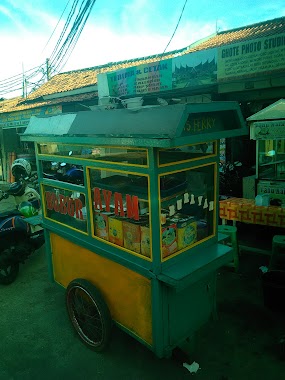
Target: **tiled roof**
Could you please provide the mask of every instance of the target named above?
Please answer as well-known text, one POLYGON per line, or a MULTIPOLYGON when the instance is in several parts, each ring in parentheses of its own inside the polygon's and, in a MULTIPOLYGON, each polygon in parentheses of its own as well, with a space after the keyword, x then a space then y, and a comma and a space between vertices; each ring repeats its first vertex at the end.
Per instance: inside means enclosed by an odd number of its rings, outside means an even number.
POLYGON ((206 41, 201 43, 195 47, 188 50, 186 48, 183 54, 186 54, 193 51, 202 50, 229 44, 246 40, 252 40, 252 39, 264 37, 285 32, 285 17, 276 19, 270 20, 231 30, 217 33, 216 35, 206 41))
MULTIPOLYGON (((41 105, 55 104, 62 103, 64 98, 67 101, 77 100, 73 97, 58 98, 51 101, 42 101, 42 97, 46 95, 57 94, 63 92, 75 90, 81 88, 87 88, 97 84, 97 74, 107 72, 118 70, 125 68, 158 61, 162 59, 167 59, 197 51, 211 48, 233 43, 272 35, 285 32, 285 17, 274 19, 246 26, 231 30, 218 33, 205 39, 199 41, 185 48, 166 53, 163 55, 156 55, 117 62, 111 62, 105 65, 88 68, 57 74, 39 88, 32 93, 25 99, 22 98, 18 99, 17 104, 10 104, 10 111, 14 111, 19 110, 37 107, 41 105)), ((6 111, 1 110, 2 101, 0 104, 0 112, 8 112, 9 106, 5 107, 6 111)), ((84 98, 80 97, 81 101, 84 98)))
POLYGON ((0 113, 9 112, 12 108, 16 107, 19 102, 23 100, 23 98, 19 96, 20 97, 13 97, 15 98, 0 101, 0 113))
POLYGON ((13 98, 9 100, 5 100, 0 102, 0 113, 10 112, 15 111, 21 111, 29 109, 34 108, 53 105, 88 100, 97 97, 97 92, 92 92, 83 94, 70 96, 61 97, 49 100, 38 100, 32 103, 24 103, 22 97, 13 98))
POLYGON ((258 23, 243 27, 223 32, 220 32, 208 38, 204 39, 199 42, 192 44, 188 47, 170 52, 163 55, 156 55, 118 62, 114 63, 112 62, 102 66, 95 67, 72 71, 56 75, 48 82, 43 85, 37 90, 28 96, 29 100, 35 99, 41 96, 59 92, 63 92, 93 85, 97 83, 97 74, 112 71, 118 70, 129 67, 158 61, 162 59, 172 58, 179 55, 183 55, 192 52, 219 46, 250 39, 258 38, 274 34, 285 32, 285 17, 280 18, 258 23))

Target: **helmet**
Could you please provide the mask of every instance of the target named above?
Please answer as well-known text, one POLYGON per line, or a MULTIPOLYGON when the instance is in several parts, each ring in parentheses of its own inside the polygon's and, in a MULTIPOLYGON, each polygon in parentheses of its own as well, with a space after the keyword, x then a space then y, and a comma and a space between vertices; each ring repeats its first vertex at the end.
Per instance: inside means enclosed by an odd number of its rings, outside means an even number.
POLYGON ((29 162, 25 159, 19 158, 20 159, 16 159, 12 164, 11 168, 13 176, 17 179, 18 179, 21 177, 25 177, 30 176, 31 172, 31 166, 29 162))
POLYGON ((35 208, 31 202, 24 201, 19 204, 18 209, 22 215, 28 218, 34 216, 38 214, 38 210, 35 208))
POLYGON ((9 187, 7 192, 11 195, 16 196, 22 196, 24 194, 25 190, 25 183, 22 181, 16 181, 18 182, 11 183, 9 187))

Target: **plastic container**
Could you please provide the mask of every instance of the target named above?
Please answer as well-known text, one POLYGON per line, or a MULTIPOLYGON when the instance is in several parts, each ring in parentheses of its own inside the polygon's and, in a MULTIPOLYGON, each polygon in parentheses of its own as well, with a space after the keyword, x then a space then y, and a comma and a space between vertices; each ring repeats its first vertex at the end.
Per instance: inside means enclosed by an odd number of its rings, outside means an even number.
POLYGON ((261 195, 257 195, 255 198, 255 205, 258 206, 269 206, 270 204, 270 196, 267 194, 263 194, 261 195))
POLYGON ((272 270, 267 272, 262 275, 262 282, 264 302, 264 306, 272 310, 272 311, 285 312, 285 271, 279 270, 272 270))

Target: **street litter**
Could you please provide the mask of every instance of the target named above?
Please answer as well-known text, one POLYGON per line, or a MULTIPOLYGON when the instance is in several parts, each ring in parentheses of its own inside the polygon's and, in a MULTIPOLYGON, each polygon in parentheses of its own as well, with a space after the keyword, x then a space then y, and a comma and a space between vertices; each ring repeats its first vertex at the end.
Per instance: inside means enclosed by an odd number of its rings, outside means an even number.
POLYGON ((258 268, 260 269, 262 273, 264 273, 268 272, 268 267, 264 266, 262 266, 258 268))
POLYGON ((200 369, 201 369, 198 363, 194 361, 190 366, 188 363, 183 363, 183 367, 184 367, 191 373, 195 373, 200 369))

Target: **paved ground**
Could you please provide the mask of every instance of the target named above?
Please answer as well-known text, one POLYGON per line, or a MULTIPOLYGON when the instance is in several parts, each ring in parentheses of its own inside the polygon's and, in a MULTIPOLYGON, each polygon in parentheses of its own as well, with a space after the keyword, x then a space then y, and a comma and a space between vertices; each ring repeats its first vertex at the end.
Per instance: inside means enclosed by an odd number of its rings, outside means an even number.
POLYGON ((157 359, 151 352, 126 334, 114 327, 112 341, 108 351, 103 354, 97 354, 87 349, 75 335, 67 317, 64 298, 64 290, 49 281, 43 248, 35 254, 21 267, 19 276, 15 283, 7 287, 0 286, 0 303, 1 307, 0 326, 0 380, 43 380, 48 379, 77 380, 180 380, 189 379, 193 376, 202 380, 284 380, 285 362, 282 358, 279 342, 281 335, 285 334, 285 316, 274 313, 264 308, 259 267, 268 264, 268 257, 250 253, 244 253, 241 258, 240 272, 236 274, 227 269, 222 269, 218 276, 218 292, 219 320, 208 324, 197 336, 196 347, 191 359, 199 363, 201 368, 196 375, 192 375, 186 370, 178 360, 157 359))
MULTIPOLYGON (((103 354, 96 354, 87 349, 75 336, 67 318, 64 301, 64 290, 49 282, 43 249, 36 254, 22 267, 17 282, 7 287, 0 287, 0 302, 1 306, 0 329, 1 342, 0 349, 0 380, 72 379, 125 380, 189 379, 191 375, 177 360, 160 360, 140 344, 118 329, 114 329, 112 342, 108 351, 103 354)), ((264 309, 258 267, 267 263, 267 258, 249 254, 242 257, 241 274, 236 274, 226 269, 221 271, 218 278, 219 320, 208 324, 197 336, 196 349, 191 359, 199 363, 202 369, 195 375, 197 379, 208 380, 239 380, 243 379, 260 380, 283 380, 285 363, 281 358, 278 342, 281 335, 285 333, 285 317, 264 309)))

